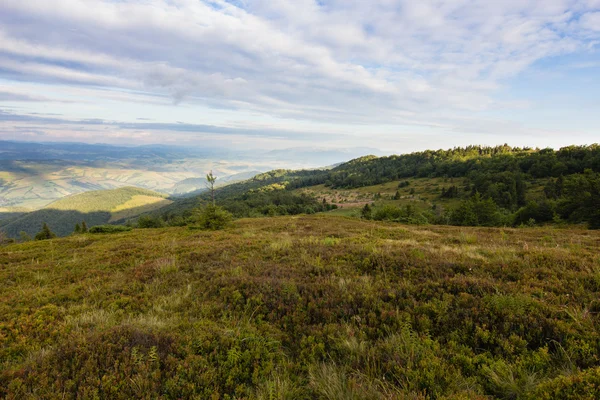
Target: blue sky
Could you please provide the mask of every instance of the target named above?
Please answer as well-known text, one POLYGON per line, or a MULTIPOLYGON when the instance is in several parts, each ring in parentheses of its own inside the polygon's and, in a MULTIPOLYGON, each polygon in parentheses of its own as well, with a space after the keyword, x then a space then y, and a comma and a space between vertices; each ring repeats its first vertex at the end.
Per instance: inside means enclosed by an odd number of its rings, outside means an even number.
POLYGON ((133 144, 159 143, 269 149, 299 146, 342 147, 369 146, 393 153, 472 144, 502 144, 547 147, 600 142, 600 0, 370 0, 233 0, 3 0, 0 4, 0 139, 43 141, 74 141, 133 144))

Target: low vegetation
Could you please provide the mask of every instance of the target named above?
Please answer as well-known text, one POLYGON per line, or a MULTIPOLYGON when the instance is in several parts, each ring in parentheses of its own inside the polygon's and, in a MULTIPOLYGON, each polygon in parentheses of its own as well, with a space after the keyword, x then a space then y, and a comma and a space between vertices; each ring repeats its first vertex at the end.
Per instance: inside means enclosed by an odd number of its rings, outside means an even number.
POLYGON ((89 229, 89 233, 95 234, 102 233, 117 233, 129 231, 133 228, 127 226, 111 225, 97 225, 89 229))
POLYGON ((211 204, 196 210, 192 216, 193 226, 205 230, 218 230, 223 229, 229 225, 232 219, 232 215, 221 207, 211 204))
POLYGON ((180 398, 247 399, 592 399, 600 397, 599 321, 600 301, 600 233, 583 229, 525 228, 485 228, 405 225, 329 216, 301 216, 234 220, 224 230, 208 231, 177 227, 135 230, 110 234, 81 234, 64 238, 0 246, 0 397, 9 399, 180 398))

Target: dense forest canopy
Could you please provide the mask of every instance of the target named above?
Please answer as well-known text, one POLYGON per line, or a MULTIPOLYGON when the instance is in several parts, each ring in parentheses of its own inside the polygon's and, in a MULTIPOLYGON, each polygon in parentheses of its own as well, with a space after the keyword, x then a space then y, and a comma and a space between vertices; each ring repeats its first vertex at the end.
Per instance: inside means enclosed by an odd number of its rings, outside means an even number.
POLYGON ((556 151, 552 149, 544 149, 514 148, 506 145, 493 147, 475 146, 434 151, 430 150, 403 155, 384 157, 363 157, 341 165, 327 173, 323 183, 335 187, 344 187, 349 188, 373 185, 407 177, 475 177, 482 174, 488 175, 506 172, 515 174, 522 173, 534 178, 556 177, 583 172, 587 169, 600 172, 600 145, 596 144, 588 146, 569 146, 556 151))

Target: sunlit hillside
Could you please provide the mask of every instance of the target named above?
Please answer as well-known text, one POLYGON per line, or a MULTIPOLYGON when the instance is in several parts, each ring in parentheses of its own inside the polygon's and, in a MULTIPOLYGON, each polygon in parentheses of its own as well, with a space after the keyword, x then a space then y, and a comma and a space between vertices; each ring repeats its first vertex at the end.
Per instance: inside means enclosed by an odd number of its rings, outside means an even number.
POLYGON ((143 213, 153 211, 172 203, 166 195, 148 190, 132 187, 125 187, 118 189, 110 190, 92 191, 66 197, 50 204, 42 209, 21 216, 1 228, 8 235, 12 237, 18 237, 22 231, 33 237, 40 230, 43 223, 47 223, 52 230, 61 237, 72 233, 76 224, 81 224, 84 220, 88 226, 100 225, 110 222, 122 221, 128 218, 134 217, 143 213))

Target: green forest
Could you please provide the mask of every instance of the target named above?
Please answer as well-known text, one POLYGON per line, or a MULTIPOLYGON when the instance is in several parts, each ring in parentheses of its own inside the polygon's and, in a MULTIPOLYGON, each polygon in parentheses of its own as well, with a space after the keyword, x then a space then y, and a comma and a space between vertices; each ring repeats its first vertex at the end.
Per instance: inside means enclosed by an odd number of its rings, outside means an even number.
MULTIPOLYGON (((512 226, 554 224, 559 225, 576 224, 595 229, 600 228, 600 145, 570 146, 559 150, 518 148, 503 146, 489 147, 475 146, 386 157, 367 156, 350 161, 328 170, 314 170, 296 171, 281 170, 259 175, 248 181, 227 186, 216 190, 216 200, 236 217, 250 217, 322 212, 336 209, 338 205, 326 203, 316 196, 306 196, 297 190, 323 185, 327 188, 349 190, 398 181, 398 189, 412 194, 407 178, 423 181, 441 179, 446 182, 438 188, 438 204, 434 201, 429 207, 380 203, 377 192, 372 194, 372 213, 363 213, 362 217, 406 223, 466 226, 512 226), (453 200, 451 206, 442 207, 444 200, 453 200)), ((205 194, 196 198, 184 199, 162 209, 156 215, 162 214, 162 219, 180 224, 200 202, 207 202, 210 195, 205 194)))

